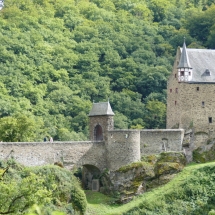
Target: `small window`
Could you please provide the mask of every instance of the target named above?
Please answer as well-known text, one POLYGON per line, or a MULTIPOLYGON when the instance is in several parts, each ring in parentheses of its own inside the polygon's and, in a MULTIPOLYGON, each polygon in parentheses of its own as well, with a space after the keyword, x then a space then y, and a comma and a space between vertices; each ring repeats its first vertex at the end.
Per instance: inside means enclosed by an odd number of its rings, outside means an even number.
POLYGON ((172 93, 172 89, 170 89, 170 93, 172 93))
POLYGON ((175 92, 178 93, 178 88, 177 89, 176 87, 175 92))
POLYGON ((187 73, 190 75, 188 76, 191 76, 191 72, 187 73))
POLYGON ((205 74, 206 76, 210 76, 211 75, 209 70, 207 69, 206 68, 205 74))
POLYGON ((177 101, 175 101, 175 105, 177 105, 177 101))
POLYGON ((212 117, 210 117, 208 119, 210 124, 211 122, 212 124, 212 117))
POLYGON ((175 73, 175 78, 177 78, 177 75, 175 73))
POLYGON ((196 90, 199 91, 199 87, 197 87, 196 90))
POLYGON ((204 100, 203 102, 202 100, 202 106, 206 105, 205 104, 204 100))
POLYGON ((181 71, 180 74, 180 76, 184 76, 184 71, 181 71))

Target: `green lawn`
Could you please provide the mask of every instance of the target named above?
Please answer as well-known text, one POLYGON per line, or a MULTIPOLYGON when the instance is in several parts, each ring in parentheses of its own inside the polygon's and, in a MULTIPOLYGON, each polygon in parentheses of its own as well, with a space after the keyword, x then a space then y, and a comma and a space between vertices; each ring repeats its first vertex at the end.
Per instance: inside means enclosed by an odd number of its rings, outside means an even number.
MULTIPOLYGON (((161 187, 157 188, 152 191, 146 193, 134 198, 131 202, 123 205, 118 205, 114 204, 114 198, 108 197, 100 193, 96 192, 89 191, 85 191, 87 197, 88 205, 87 211, 86 215, 110 215, 133 214, 139 214, 140 208, 149 209, 149 211, 153 211, 155 206, 159 212, 159 208, 162 208, 164 204, 168 204, 165 202, 169 202, 165 199, 168 196, 175 195, 176 197, 173 201, 176 201, 177 206, 177 199, 177 193, 183 193, 183 189, 184 183, 189 183, 193 176, 194 172, 203 169, 205 166, 212 170, 215 170, 215 162, 210 163, 200 164, 197 165, 193 164, 185 167, 183 171, 176 176, 172 181, 165 185, 161 187)), ((177 214, 174 211, 173 214, 177 214)))

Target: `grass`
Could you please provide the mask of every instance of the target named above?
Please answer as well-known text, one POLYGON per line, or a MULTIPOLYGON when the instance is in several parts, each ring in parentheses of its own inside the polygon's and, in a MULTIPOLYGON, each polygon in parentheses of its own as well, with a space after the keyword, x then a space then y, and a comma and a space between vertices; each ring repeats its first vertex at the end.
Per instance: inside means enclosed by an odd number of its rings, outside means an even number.
MULTIPOLYGON (((177 176, 171 181, 167 184, 151 191, 134 198, 132 201, 126 204, 122 205, 117 205, 112 202, 114 202, 114 198, 108 197, 100 193, 98 193, 90 191, 85 191, 87 197, 88 205, 87 211, 86 215, 113 215, 132 214, 134 214, 131 212, 127 212, 135 208, 139 208, 143 207, 146 208, 150 208, 152 205, 159 208, 159 202, 162 203, 162 199, 166 195, 177 192, 178 189, 183 189, 182 186, 185 181, 190 179, 192 176, 193 171, 200 169, 206 166, 213 167, 215 167, 215 162, 209 162, 211 163, 197 164, 193 164, 186 167, 184 169, 181 173, 177 174, 177 176)), ((138 213, 133 213, 136 214, 138 214, 138 213)))
POLYGON ((91 190, 86 190, 85 192, 87 199, 88 205, 86 214, 89 215, 103 215, 110 214, 111 211, 118 207, 118 206, 114 204, 115 198, 107 196, 101 193, 97 192, 89 191, 91 190))

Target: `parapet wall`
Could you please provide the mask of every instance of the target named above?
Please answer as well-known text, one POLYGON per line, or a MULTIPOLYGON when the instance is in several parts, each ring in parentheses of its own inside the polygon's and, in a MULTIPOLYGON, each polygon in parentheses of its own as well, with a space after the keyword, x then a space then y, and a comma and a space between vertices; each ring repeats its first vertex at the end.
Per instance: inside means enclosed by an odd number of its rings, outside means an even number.
POLYGON ((121 167, 129 164, 136 161, 140 160, 140 131, 138 130, 110 130, 108 134, 108 141, 106 145, 107 149, 107 162, 108 169, 113 170, 119 169, 121 167))
POLYGON ((78 142, 54 142, 53 143, 47 142, 20 142, 14 143, 6 142, 0 143, 0 160, 3 159, 14 158, 18 162, 24 165, 29 166, 36 166, 48 164, 53 164, 58 161, 63 163, 66 167, 70 169, 75 165, 80 166, 87 164, 93 165, 97 167, 102 170, 106 167, 106 151, 104 142, 94 142, 88 141, 78 142))
POLYGON ((13 158, 20 163, 27 166, 35 166, 49 164, 53 164, 56 162, 62 162, 66 168, 71 169, 74 165, 78 167, 88 164, 95 166, 101 170, 107 168, 110 170, 115 170, 121 167, 140 160, 142 155, 157 154, 166 151, 182 151, 182 143, 184 134, 184 130, 180 129, 166 129, 160 130, 156 129, 148 130, 127 130, 110 130, 107 134, 107 141, 103 142, 80 141, 56 142, 51 143, 49 142, 20 142, 14 143, 6 142, 0 143, 0 160, 3 159, 13 158))
POLYGON ((182 129, 152 129, 148 130, 146 129, 140 131, 140 150, 141 156, 146 155, 153 154, 157 154, 166 151, 182 151, 182 143, 184 135, 184 130, 182 129))

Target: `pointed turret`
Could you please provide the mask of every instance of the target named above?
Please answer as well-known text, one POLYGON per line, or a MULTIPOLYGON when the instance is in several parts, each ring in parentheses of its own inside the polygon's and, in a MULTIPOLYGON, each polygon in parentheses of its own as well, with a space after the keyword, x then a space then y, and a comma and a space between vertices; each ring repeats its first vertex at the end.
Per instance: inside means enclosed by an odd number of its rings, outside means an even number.
POLYGON ((189 59, 187 52, 185 40, 184 38, 184 42, 181 55, 179 63, 177 69, 178 67, 178 79, 180 82, 183 81, 190 81, 192 78, 192 68, 190 64, 189 59))
POLYGON ((110 105, 109 101, 107 102, 105 102, 93 103, 93 106, 89 114, 89 116, 103 116, 108 115, 113 116, 114 114, 110 105))

